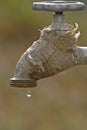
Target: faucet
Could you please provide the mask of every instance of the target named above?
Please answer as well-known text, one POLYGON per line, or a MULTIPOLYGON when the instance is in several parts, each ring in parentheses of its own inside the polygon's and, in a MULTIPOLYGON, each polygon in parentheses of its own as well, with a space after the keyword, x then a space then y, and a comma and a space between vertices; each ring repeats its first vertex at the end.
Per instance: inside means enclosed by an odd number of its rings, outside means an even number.
POLYGON ((40 79, 49 77, 59 73, 72 67, 79 65, 83 65, 87 64, 87 47, 81 47, 76 45, 78 38, 80 35, 79 27, 77 23, 76 22, 74 26, 66 23, 65 16, 63 13, 65 11, 76 11, 84 9, 85 6, 84 3, 75 1, 45 1, 43 2, 34 2, 32 8, 35 10, 39 10, 55 12, 53 15, 53 20, 51 25, 42 29, 41 32, 41 34, 39 40, 35 41, 24 53, 19 60, 16 66, 16 71, 14 77, 10 79, 10 85, 14 87, 36 87, 37 85, 37 80, 41 80, 40 79))

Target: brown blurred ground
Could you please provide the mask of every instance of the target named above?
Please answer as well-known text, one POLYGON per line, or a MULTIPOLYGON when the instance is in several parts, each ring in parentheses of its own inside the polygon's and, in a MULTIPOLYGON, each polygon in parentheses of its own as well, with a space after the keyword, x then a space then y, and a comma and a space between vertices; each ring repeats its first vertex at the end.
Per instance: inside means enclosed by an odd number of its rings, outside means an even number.
MULTIPOLYGON (((79 66, 71 69, 53 77, 46 79, 40 80, 37 87, 32 89, 32 95, 29 99, 26 95, 27 93, 27 89, 11 88, 9 85, 9 79, 13 76, 15 69, 16 64, 18 60, 24 51, 31 45, 33 41, 37 40, 40 34, 38 30, 50 24, 52 19, 52 14, 50 13, 35 11, 32 10, 32 0, 27 0, 23 1, 19 0, 7 0, 9 1, 3 0, 5 1, 0 1, 0 130, 86 130, 87 128, 87 66, 79 66)), ((86 9, 81 12, 65 13, 68 23, 73 24, 76 22, 79 24, 81 33, 78 44, 80 45, 87 46, 87 6, 86 9)))

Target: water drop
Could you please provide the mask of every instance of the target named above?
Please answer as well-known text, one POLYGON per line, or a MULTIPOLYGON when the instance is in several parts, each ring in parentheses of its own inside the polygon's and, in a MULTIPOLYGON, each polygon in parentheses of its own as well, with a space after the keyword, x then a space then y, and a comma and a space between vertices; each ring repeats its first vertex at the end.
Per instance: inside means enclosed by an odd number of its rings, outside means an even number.
POLYGON ((30 98, 32 94, 31 91, 32 90, 28 90, 26 95, 29 99, 30 98))

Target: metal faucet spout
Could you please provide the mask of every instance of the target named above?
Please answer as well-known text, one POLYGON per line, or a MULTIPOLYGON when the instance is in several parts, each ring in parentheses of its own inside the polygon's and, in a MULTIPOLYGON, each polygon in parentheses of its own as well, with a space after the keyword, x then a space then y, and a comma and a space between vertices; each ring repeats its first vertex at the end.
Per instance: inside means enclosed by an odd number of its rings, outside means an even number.
POLYGON ((78 38, 80 35, 80 33, 79 28, 77 23, 73 26, 66 23, 65 16, 63 15, 63 11, 74 11, 81 10, 84 8, 84 4, 81 2, 73 2, 67 1, 69 2, 61 1, 51 1, 53 2, 48 1, 46 2, 34 2, 33 5, 33 9, 43 10, 48 11, 54 11, 55 13, 53 17, 53 21, 51 25, 47 27, 44 28, 41 32, 40 38, 32 44, 32 46, 28 48, 24 54, 21 57, 18 62, 16 66, 16 71, 14 77, 10 79, 10 82, 11 86, 16 87, 35 87, 37 84, 37 80, 38 80, 52 76, 77 65, 87 64, 87 47, 79 47, 76 45, 78 38))

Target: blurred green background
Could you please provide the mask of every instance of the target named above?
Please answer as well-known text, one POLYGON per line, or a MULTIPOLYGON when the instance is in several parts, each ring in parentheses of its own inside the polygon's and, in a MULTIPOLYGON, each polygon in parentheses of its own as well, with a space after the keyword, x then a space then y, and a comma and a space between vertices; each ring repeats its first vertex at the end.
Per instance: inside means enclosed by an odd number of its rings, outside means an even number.
MULTIPOLYGON (((1 0, 0 3, 0 130, 86 130, 87 128, 87 66, 80 66, 73 68, 53 77, 45 79, 40 80, 37 87, 32 89, 32 95, 29 99, 26 95, 28 90, 29 89, 13 88, 9 85, 9 79, 14 75, 16 63, 22 54, 32 43, 34 41, 38 39, 40 34, 38 30, 50 24, 52 20, 52 13, 36 11, 32 11, 32 4, 33 0, 1 0)), ((78 42, 78 45, 83 46, 87 46, 87 5, 84 11, 70 12, 65 12, 67 22, 71 24, 78 23, 80 27, 81 35, 78 42)), ((87 3, 87 0, 80 0, 83 2, 87 3)))

